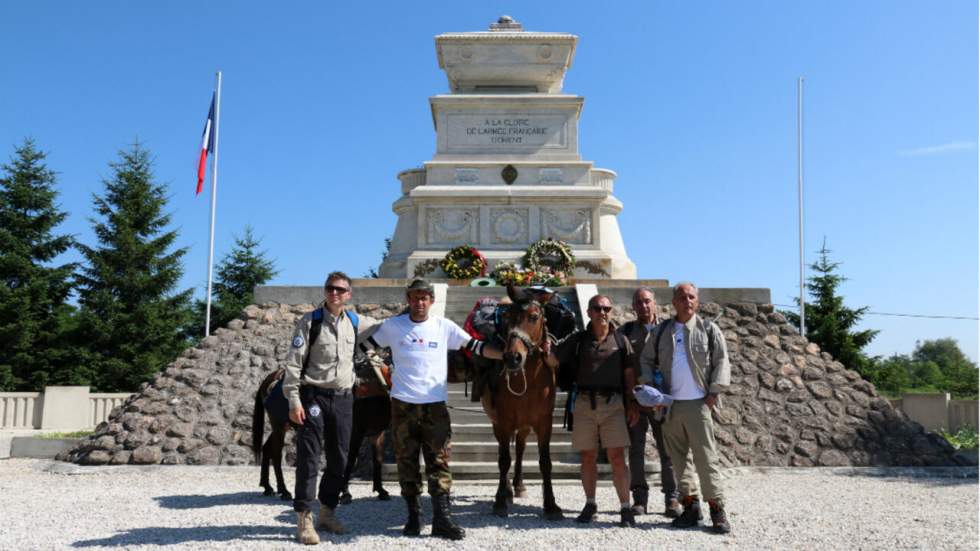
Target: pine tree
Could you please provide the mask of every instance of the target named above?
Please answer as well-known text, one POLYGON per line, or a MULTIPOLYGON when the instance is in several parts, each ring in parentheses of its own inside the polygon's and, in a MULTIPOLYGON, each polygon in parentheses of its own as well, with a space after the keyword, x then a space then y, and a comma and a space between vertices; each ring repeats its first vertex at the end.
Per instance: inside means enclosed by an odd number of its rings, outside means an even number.
POLYGON ((121 151, 119 161, 109 164, 115 174, 104 182, 104 195, 93 197, 94 209, 102 220, 93 220, 93 228, 98 241, 98 247, 79 246, 87 263, 78 279, 80 311, 79 342, 87 350, 83 360, 96 371, 96 387, 103 391, 132 391, 175 358, 187 344, 180 330, 188 321, 191 290, 174 292, 183 271, 181 260, 186 252, 185 248, 172 249, 178 232, 165 230, 171 219, 164 211, 166 204, 165 187, 154 182, 150 153, 136 142, 129 150, 121 151))
POLYGON ((68 341, 64 337, 65 323, 72 309, 67 300, 71 290, 75 264, 52 265, 53 261, 73 245, 74 239, 69 235, 55 235, 54 230, 68 216, 56 206, 56 174, 43 162, 47 154, 37 149, 32 139, 26 139, 9 163, 2 167, 6 174, 0 181, 0 332, 0 390, 37 391, 52 383, 85 384, 72 374, 68 341))
MULTIPOLYGON (((838 286, 847 279, 836 272, 841 263, 830 261, 830 252, 825 241, 819 253, 819 259, 809 267, 816 274, 808 277, 806 286, 812 300, 805 305, 807 339, 818 344, 821 348, 850 369, 856 370, 867 379, 869 375, 868 359, 862 351, 877 335, 877 330, 853 331, 867 310, 867 306, 855 309, 845 307, 843 297, 838 295, 838 286)), ((787 318, 795 325, 799 326, 799 314, 786 311, 787 318)))
MULTIPOLYGON (((272 260, 266 259, 264 251, 259 250, 260 240, 255 239, 252 227, 247 224, 242 237, 236 237, 234 247, 220 262, 216 269, 216 274, 213 290, 210 324, 211 331, 226 324, 239 316, 244 308, 253 302, 253 290, 256 285, 260 285, 268 281, 278 273, 272 260)), ((196 301, 197 321, 191 329, 191 334, 201 336, 205 318, 206 301, 196 301)))

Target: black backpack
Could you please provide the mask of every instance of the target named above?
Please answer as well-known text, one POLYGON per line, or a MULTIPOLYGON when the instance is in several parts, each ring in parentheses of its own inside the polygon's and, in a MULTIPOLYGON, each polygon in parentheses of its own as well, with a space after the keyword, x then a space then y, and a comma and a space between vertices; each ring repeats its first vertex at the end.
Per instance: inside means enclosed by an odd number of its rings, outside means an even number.
MULTIPOLYGON (((583 329, 569 336, 570 341, 569 346, 574 346, 574 353, 569 360, 560 364, 558 370, 556 383, 560 390, 570 392, 574 386, 579 364, 578 360, 582 341, 588 333, 588 329, 583 329)), ((614 328, 610 328, 614 335, 614 338, 620 351, 622 361, 626 363, 626 352, 625 337, 618 331, 614 328)))

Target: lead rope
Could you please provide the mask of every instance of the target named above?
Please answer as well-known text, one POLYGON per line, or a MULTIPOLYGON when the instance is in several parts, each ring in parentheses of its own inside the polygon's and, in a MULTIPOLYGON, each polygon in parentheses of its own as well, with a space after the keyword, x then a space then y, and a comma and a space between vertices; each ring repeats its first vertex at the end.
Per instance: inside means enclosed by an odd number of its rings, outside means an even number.
POLYGON ((512 389, 510 381, 511 377, 509 370, 505 372, 506 377, 507 388, 509 392, 516 397, 520 397, 527 393, 528 388, 528 384, 526 378, 526 373, 523 367, 520 370, 520 372, 524 381, 524 389, 521 393, 517 393, 512 389))

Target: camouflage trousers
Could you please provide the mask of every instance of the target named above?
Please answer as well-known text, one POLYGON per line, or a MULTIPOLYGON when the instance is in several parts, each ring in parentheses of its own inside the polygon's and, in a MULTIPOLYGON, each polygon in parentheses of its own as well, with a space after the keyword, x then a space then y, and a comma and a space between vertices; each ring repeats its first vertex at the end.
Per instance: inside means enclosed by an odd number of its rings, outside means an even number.
POLYGON ((445 402, 440 402, 425 404, 413 404, 392 399, 392 418, 391 433, 396 454, 398 473, 402 496, 409 498, 420 495, 422 491, 422 481, 419 462, 419 453, 423 455, 429 494, 433 496, 450 493, 452 478, 449 465, 451 446, 451 425, 449 413, 445 402))

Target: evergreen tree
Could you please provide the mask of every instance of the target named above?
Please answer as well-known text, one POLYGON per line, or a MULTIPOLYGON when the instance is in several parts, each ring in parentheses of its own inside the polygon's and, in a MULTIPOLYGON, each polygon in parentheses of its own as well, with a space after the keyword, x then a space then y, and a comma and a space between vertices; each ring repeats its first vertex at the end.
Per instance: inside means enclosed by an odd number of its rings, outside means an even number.
POLYGON ((44 161, 46 154, 39 150, 31 139, 27 139, 16 150, 10 163, 2 166, 6 175, 0 179, 0 321, 0 390, 39 391, 47 384, 85 384, 84 378, 78 380, 70 370, 71 365, 69 345, 63 335, 66 321, 72 309, 67 303, 76 264, 51 265, 54 260, 73 245, 74 239, 69 235, 56 235, 53 230, 68 216, 56 206, 55 173, 47 167, 44 161))
MULTIPOLYGON (((830 261, 830 252, 825 241, 819 253, 819 259, 809 267, 816 274, 809 277, 806 286, 811 298, 805 306, 806 324, 806 336, 809 341, 817 343, 821 348, 850 369, 857 370, 867 380, 870 376, 870 367, 868 359, 862 351, 877 335, 877 330, 854 331, 854 328, 867 310, 867 307, 853 309, 845 306, 843 297, 837 294, 839 285, 847 279, 835 272, 841 263, 830 261)), ((790 322, 799 326, 799 314, 792 312, 785 312, 790 322)))
MULTIPOLYGON (((260 240, 255 239, 252 227, 247 224, 242 237, 236 237, 234 247, 221 261, 217 267, 213 289, 210 327, 211 331, 226 324, 239 316, 244 308, 253 302, 253 288, 268 281, 278 273, 272 260, 266 259, 264 251, 259 250, 260 240)), ((196 301, 197 322, 191 329, 190 334, 199 336, 203 334, 203 328, 205 317, 206 301, 196 301)))
POLYGON ((83 360, 95 370, 97 389, 104 391, 132 391, 175 358, 187 344, 180 331, 189 319, 191 290, 174 292, 183 271, 181 260, 186 252, 184 248, 172 249, 178 232, 165 230, 171 218, 164 210, 166 203, 165 187, 155 182, 149 152, 136 142, 129 150, 121 151, 119 161, 110 164, 114 175, 104 182, 104 196, 93 196, 94 210, 102 219, 92 221, 98 247, 79 246, 87 263, 79 277, 80 322, 78 331, 79 343, 87 350, 83 360))

